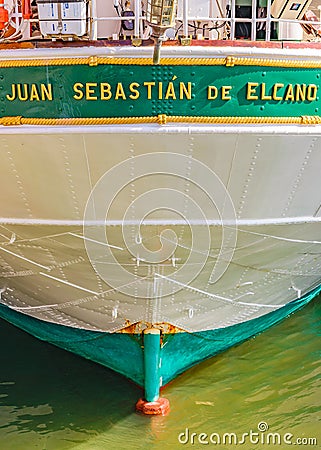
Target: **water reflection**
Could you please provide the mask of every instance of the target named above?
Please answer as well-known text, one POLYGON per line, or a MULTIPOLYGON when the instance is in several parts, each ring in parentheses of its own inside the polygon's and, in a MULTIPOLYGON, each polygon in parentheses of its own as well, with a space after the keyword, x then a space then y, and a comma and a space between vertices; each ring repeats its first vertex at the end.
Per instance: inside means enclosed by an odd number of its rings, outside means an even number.
POLYGON ((133 406, 141 393, 140 389, 122 377, 109 370, 33 338, 9 324, 0 320, 0 338, 2 345, 1 355, 0 402, 0 439, 2 443, 5 435, 10 435, 13 440, 15 435, 34 432, 39 436, 62 431, 72 437, 71 441, 76 442, 106 429, 133 412, 133 406))

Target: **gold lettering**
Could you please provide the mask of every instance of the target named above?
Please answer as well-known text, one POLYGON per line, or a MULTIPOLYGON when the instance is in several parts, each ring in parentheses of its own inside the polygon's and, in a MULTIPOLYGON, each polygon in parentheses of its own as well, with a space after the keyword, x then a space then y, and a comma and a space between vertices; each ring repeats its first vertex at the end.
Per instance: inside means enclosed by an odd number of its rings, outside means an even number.
POLYGON ((163 82, 159 82, 158 89, 158 99, 163 99, 163 82))
POLYGON ((111 87, 112 86, 108 83, 104 82, 100 84, 100 96, 101 100, 110 100, 112 96, 111 87))
POLYGON ((81 100, 83 98, 84 94, 82 90, 81 89, 85 86, 81 83, 79 82, 74 84, 73 89, 75 93, 76 94, 72 97, 76 100, 81 100))
POLYGON ((11 86, 12 93, 11 91, 11 98, 9 94, 6 95, 6 97, 9 101, 13 101, 15 99, 16 95, 16 86, 17 85, 13 84, 11 86))
POLYGON ((97 100, 97 96, 92 94, 95 94, 95 92, 94 88, 97 87, 97 83, 88 83, 90 82, 86 83, 85 88, 86 96, 86 100, 97 100))
POLYGON ((147 99, 149 99, 149 101, 152 97, 152 87, 155 86, 155 82, 144 82, 144 86, 148 87, 147 88, 147 99))
POLYGON ((179 92, 180 92, 179 97, 181 100, 184 98, 184 94, 187 100, 191 100, 192 96, 192 83, 190 82, 187 83, 187 88, 186 85, 184 82, 180 82, 179 85, 179 92))
POLYGON ((294 101, 295 99, 293 89, 293 85, 291 84, 289 84, 286 89, 284 100, 287 101, 294 101))
POLYGON ((307 100, 312 101, 316 100, 318 88, 315 84, 312 84, 308 86, 307 91, 307 97, 306 95, 307 100))
POLYGON ((306 91, 306 85, 304 84, 301 85, 297 84, 296 87, 296 91, 295 100, 298 101, 305 101, 306 91))
POLYGON ((122 98, 124 100, 126 100, 126 96, 124 91, 123 86, 121 82, 118 82, 117 85, 115 95, 115 100, 119 100, 117 99, 122 98))
POLYGON ((170 98, 170 97, 175 100, 176 100, 176 95, 174 85, 172 81, 170 82, 169 83, 166 92, 165 98, 166 100, 170 98))
POLYGON ((52 86, 51 84, 45 85, 46 84, 41 84, 41 100, 43 101, 47 100, 52 101, 52 86))
POLYGON ((261 85, 261 100, 271 100, 272 98, 272 96, 268 95, 266 95, 266 90, 265 92, 266 86, 265 82, 264 84, 263 82, 261 85))
POLYGON ((139 83, 135 82, 134 82, 129 85, 129 90, 133 93, 129 95, 129 99, 130 98, 133 100, 135 100, 139 98, 140 96, 140 94, 137 88, 139 88, 139 83))
POLYGON ((218 94, 218 90, 216 86, 208 86, 208 100, 214 100, 216 99, 218 94))
POLYGON ((273 85, 272 94, 272 99, 275 101, 280 101, 284 98, 277 96, 277 90, 285 86, 284 85, 283 83, 276 83, 273 85))
POLYGON ((24 97, 22 94, 21 84, 18 84, 17 86, 18 96, 19 100, 24 101, 28 100, 28 86, 27 84, 23 84, 24 90, 24 97))
POLYGON ((247 100, 258 100, 258 96, 253 94, 256 94, 256 87, 260 84, 258 83, 249 82, 248 84, 247 82, 247 97, 246 95, 247 100))
POLYGON ((35 101, 40 101, 39 92, 38 94, 37 86, 35 84, 31 84, 30 97, 31 98, 28 100, 32 101, 37 100, 35 101))
POLYGON ((228 94, 231 92, 229 92, 232 88, 232 86, 222 86, 222 100, 231 100, 231 96, 228 94))

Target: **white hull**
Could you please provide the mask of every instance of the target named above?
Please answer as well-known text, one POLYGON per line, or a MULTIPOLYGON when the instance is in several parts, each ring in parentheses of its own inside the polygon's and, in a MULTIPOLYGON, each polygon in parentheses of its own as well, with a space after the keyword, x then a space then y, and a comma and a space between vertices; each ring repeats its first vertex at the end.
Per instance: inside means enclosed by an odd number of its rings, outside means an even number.
MULTIPOLYGON (((2 206, 0 259, 2 280, 2 302, 18 311, 46 321, 84 329, 116 332, 136 323, 137 330, 149 324, 166 323, 190 332, 226 327, 265 315, 306 294, 321 283, 320 257, 321 247, 320 181, 321 151, 320 126, 220 126, 128 125, 104 127, 17 127, 1 129, 0 193, 2 206), (172 211, 159 211, 143 218, 137 209, 124 219, 125 210, 144 193, 164 187, 187 194, 199 205, 208 221, 202 223, 177 201, 177 210, 181 213, 181 206, 196 236, 205 228, 209 231, 211 244, 204 266, 197 276, 193 275, 193 263, 187 261, 188 251, 203 253, 201 243, 192 239, 188 227, 181 216, 172 211), (104 275, 95 273, 84 244, 88 243, 95 224, 103 227, 99 217, 88 223, 84 240, 82 223, 85 216, 86 204, 95 185, 109 170, 125 161, 131 161, 127 179, 121 179, 123 187, 106 220, 107 240, 93 248, 97 252, 97 262, 104 266, 104 275), (199 161, 214 172, 229 194, 236 213, 221 215, 190 180, 200 167, 199 161), (159 248, 160 233, 165 229, 172 229, 180 239, 174 253, 159 264, 146 264, 137 250, 137 228, 142 219, 142 239, 155 251, 159 248), (140 165, 146 155, 165 152, 170 176, 159 175, 134 178, 145 168, 140 165), (122 227, 128 231, 134 245, 129 252, 123 242, 122 227), (211 275, 216 261, 223 267, 221 276, 211 284, 211 275), (233 254, 226 240, 222 249, 222 228, 231 240, 237 239, 233 254), (125 268, 137 280, 133 283, 123 278, 119 267, 125 268), (185 158, 186 166, 177 168, 174 154, 185 158), (116 261, 104 257, 106 248, 112 249, 116 261), (175 274, 183 265, 186 270, 182 279, 175 274), (185 172, 186 179, 174 174, 177 170, 185 172)), ((149 199, 150 210, 157 206, 149 199)), ((225 203, 219 198, 218 210, 225 203)))

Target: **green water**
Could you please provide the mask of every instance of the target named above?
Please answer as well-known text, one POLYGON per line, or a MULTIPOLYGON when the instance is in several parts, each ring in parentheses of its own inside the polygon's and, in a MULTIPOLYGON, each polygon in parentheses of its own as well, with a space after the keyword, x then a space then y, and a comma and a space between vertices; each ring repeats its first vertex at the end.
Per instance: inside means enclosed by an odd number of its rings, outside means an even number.
MULTIPOLYGON (((153 449, 206 448, 259 450, 272 448, 285 449, 293 447, 283 441, 285 433, 291 433, 298 448, 297 437, 304 440, 300 448, 311 449, 321 448, 321 300, 320 297, 288 319, 259 336, 208 361, 189 371, 167 386, 163 393, 171 402, 171 413, 166 417, 142 417, 134 412, 133 406, 142 393, 139 388, 112 372, 47 344, 40 342, 5 322, 0 320, 1 358, 0 387, 0 450, 58 449, 96 450, 105 449, 153 449), (222 438, 224 433, 235 433, 238 439, 251 430, 257 432, 261 443, 256 443, 256 436, 252 434, 252 442, 225 444, 216 444, 209 442, 209 435, 216 433, 222 438), (266 442, 268 432, 279 433, 282 439, 281 445, 266 442), (261 421, 269 425, 269 431, 258 433, 258 425, 261 421), (178 435, 185 432, 181 437, 182 442, 186 440, 186 427, 189 431, 188 444, 179 444, 178 435), (208 438, 200 438, 208 445, 197 442, 200 433, 206 433, 208 438), (190 433, 197 433, 192 445, 190 433), (317 444, 313 441, 309 443, 309 438, 316 438, 317 444)), ((212 440, 217 443, 217 437, 213 434, 212 440)))

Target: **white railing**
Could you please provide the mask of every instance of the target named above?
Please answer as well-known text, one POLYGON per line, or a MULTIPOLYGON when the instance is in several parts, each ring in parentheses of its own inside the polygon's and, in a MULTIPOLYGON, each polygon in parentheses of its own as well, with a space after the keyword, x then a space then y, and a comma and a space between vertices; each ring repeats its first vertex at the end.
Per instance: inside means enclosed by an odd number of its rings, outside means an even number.
MULTIPOLYGON (((321 21, 309 20, 299 20, 279 19, 271 17, 271 7, 272 1, 268 0, 264 12, 266 17, 258 17, 258 10, 256 0, 252 4, 250 17, 237 17, 237 9, 240 0, 221 0, 219 5, 216 0, 202 0, 199 4, 199 0, 179 0, 179 11, 175 27, 168 34, 169 38, 193 37, 197 39, 221 39, 234 40, 242 37, 242 31, 240 34, 240 23, 247 32, 245 38, 254 41, 258 39, 268 41, 272 39, 283 40, 279 29, 279 36, 276 36, 276 28, 281 28, 289 24, 293 26, 304 24, 313 26, 315 30, 321 26, 321 21), (203 8, 199 7, 200 14, 194 14, 201 3, 203 8)), ((89 0, 88 7, 89 14, 87 39, 117 39, 125 37, 147 39, 150 34, 150 29, 146 23, 145 8, 146 1, 133 0, 130 7, 134 15, 126 18, 121 15, 122 8, 120 0, 89 0), (123 24, 128 20, 132 21, 132 30, 126 30, 123 24)), ((11 36, 3 36, 0 40, 16 39, 19 31, 21 40, 40 38, 39 34, 32 37, 20 31, 30 29, 30 25, 36 23, 38 19, 34 16, 31 20, 22 18, 16 6, 10 24, 18 30, 11 36)), ((20 0, 4 0, 13 3, 20 5, 20 0)), ((68 3, 62 0, 54 0, 59 2, 68 3)))
MULTIPOLYGON (((274 33, 273 39, 277 40, 275 28, 277 24, 307 24, 316 27, 321 25, 321 21, 280 19, 271 17, 271 5, 274 0, 267 0, 267 4, 264 10, 266 17, 258 17, 256 1, 252 1, 251 13, 251 17, 237 17, 236 10, 240 0, 222 0, 222 5, 216 7, 216 12, 222 12, 223 16, 218 14, 198 15, 189 14, 189 8, 192 3, 197 4, 198 0, 180 0, 179 14, 176 21, 176 27, 172 31, 171 36, 180 37, 188 37, 193 36, 197 38, 202 38, 227 39, 232 40, 240 38, 236 32, 238 24, 251 24, 248 28, 249 34, 247 38, 253 41, 258 39, 267 41, 271 41, 273 29, 274 33), (213 32, 211 36, 203 36, 206 32, 208 35, 211 28, 213 32), (258 27, 261 27, 261 36, 257 36, 258 27), (230 6, 230 12, 228 13, 224 4, 230 6)), ((99 24, 106 23, 117 23, 120 31, 118 34, 123 34, 143 39, 148 37, 148 33, 146 33, 146 18, 141 6, 141 0, 135 0, 132 9, 134 13, 132 19, 134 23, 134 29, 131 33, 121 30, 121 22, 129 18, 120 17, 113 15, 100 16, 96 15, 92 17, 93 27, 99 27, 99 24)), ((209 11, 214 11, 213 4, 217 4, 216 0, 208 0, 209 11)), ((107 27, 105 27, 106 31, 105 35, 98 35, 98 38, 110 38, 114 33, 108 34, 107 27)), ((91 0, 99 3, 100 0, 91 0)))

